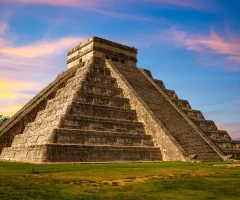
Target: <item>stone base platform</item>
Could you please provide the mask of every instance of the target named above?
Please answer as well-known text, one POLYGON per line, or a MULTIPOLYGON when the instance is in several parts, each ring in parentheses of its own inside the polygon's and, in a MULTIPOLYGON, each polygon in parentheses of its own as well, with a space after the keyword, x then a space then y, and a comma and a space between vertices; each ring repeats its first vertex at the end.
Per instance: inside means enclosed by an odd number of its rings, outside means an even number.
POLYGON ((24 162, 35 162, 39 163, 44 162, 44 163, 51 162, 82 162, 86 163, 91 162, 116 162, 135 161, 139 162, 150 161, 158 161, 162 160, 161 155, 159 148, 151 147, 145 147, 113 146, 103 146, 81 145, 57 144, 48 144, 44 145, 40 145, 36 147, 28 147, 26 148, 18 147, 6 149, 2 154, 5 161, 12 161, 16 160, 24 162))

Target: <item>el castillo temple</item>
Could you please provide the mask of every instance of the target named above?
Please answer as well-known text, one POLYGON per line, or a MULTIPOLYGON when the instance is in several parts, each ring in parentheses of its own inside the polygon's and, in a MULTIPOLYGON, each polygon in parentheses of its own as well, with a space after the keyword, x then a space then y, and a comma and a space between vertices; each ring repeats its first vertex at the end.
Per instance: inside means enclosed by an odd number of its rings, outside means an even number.
POLYGON ((69 68, 57 76, 57 78, 45 88, 4 124, 0 127, 0 160, 24 162, 110 162, 179 161, 207 161, 240 160, 240 141, 233 141, 226 131, 218 129, 213 121, 205 119, 201 111, 192 109, 188 101, 179 99, 175 91, 166 88, 163 82, 154 78, 149 70, 137 68, 137 49, 96 37, 92 37, 69 51, 67 63, 69 68))

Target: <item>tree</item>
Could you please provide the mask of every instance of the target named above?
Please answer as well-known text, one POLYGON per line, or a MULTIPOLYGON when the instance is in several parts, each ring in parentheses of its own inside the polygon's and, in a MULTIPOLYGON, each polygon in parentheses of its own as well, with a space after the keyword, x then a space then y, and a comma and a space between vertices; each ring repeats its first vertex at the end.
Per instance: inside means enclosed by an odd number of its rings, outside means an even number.
POLYGON ((7 116, 0 115, 0 126, 6 121, 10 118, 7 116))

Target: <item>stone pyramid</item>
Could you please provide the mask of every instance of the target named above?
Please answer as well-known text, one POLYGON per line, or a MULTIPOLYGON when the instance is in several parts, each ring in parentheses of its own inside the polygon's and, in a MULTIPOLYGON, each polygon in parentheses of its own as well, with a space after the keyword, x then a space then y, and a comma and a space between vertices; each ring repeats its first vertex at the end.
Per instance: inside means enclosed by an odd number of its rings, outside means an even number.
POLYGON ((227 132, 218 130, 213 121, 205 120, 201 112, 192 109, 188 101, 179 99, 174 91, 166 89, 162 81, 154 79, 148 70, 136 68, 137 57, 137 49, 126 46, 96 37, 92 37, 74 48, 68 52, 68 69, 62 73, 50 84, 37 95, 0 128, 0 160, 31 162, 107 162, 144 161, 189 161, 193 160, 206 161, 218 161, 228 159, 240 159, 240 141, 233 141, 227 132))

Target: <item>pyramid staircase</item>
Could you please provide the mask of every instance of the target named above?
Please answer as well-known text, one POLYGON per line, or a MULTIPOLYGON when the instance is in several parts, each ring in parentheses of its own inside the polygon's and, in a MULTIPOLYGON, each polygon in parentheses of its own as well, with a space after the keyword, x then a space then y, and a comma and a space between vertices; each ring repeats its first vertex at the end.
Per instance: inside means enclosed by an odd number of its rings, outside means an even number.
MULTIPOLYGON (((167 94, 175 105, 184 112, 191 121, 214 143, 220 150, 225 156, 225 159, 240 159, 240 141, 238 141, 232 140, 230 136, 227 131, 222 130, 218 130, 217 126, 215 125, 214 121, 210 120, 206 120, 201 111, 192 109, 188 101, 186 100, 179 99, 175 91, 167 89, 164 84, 162 80, 153 79, 156 84, 167 94)), ((150 71, 146 70, 145 70, 148 75, 152 78, 150 71)), ((193 138, 191 142, 198 142, 193 138)), ((184 143, 181 145, 185 145, 184 143)))
MULTIPOLYGON (((168 90, 168 91, 161 89, 151 76, 150 71, 134 67, 129 67, 127 68, 119 62, 107 61, 108 65, 115 73, 117 78, 127 85, 126 93, 129 89, 136 94, 137 98, 143 107, 139 104, 137 109, 139 117, 143 120, 147 131, 149 131, 153 136, 155 145, 160 147, 163 158, 163 160, 183 160, 188 161, 194 159, 194 160, 209 161, 218 161, 222 160, 222 153, 201 131, 197 126, 185 116, 168 95, 173 94, 173 91, 168 90), (144 106, 147 111, 142 112, 144 106), (174 156, 178 154, 178 157, 174 156)), ((178 101, 182 104, 186 103, 186 101, 178 101)))
POLYGON ((25 128, 22 134, 16 135, 14 139, 11 147, 4 148, 0 158, 7 160, 13 160, 43 162, 98 162, 143 161, 157 161, 161 160, 161 154, 159 148, 154 147, 151 135, 146 135, 144 128, 144 124, 138 121, 136 111, 131 109, 128 98, 124 98, 122 89, 117 86, 116 79, 112 78, 110 71, 105 65, 104 59, 94 58, 87 64, 86 72, 82 73, 80 78, 76 75, 68 79, 65 86, 57 90, 55 97, 47 101, 46 108, 38 112, 34 122, 28 123, 25 128), (45 128, 48 126, 43 120, 51 124, 50 128, 45 128), (70 104, 65 98, 71 98, 73 96, 70 104), (64 108, 65 104, 67 104, 67 108, 64 108), (34 132, 38 132, 34 136, 34 132), (40 155, 36 158, 36 154, 40 155), (69 90, 72 91, 69 95, 69 90))

